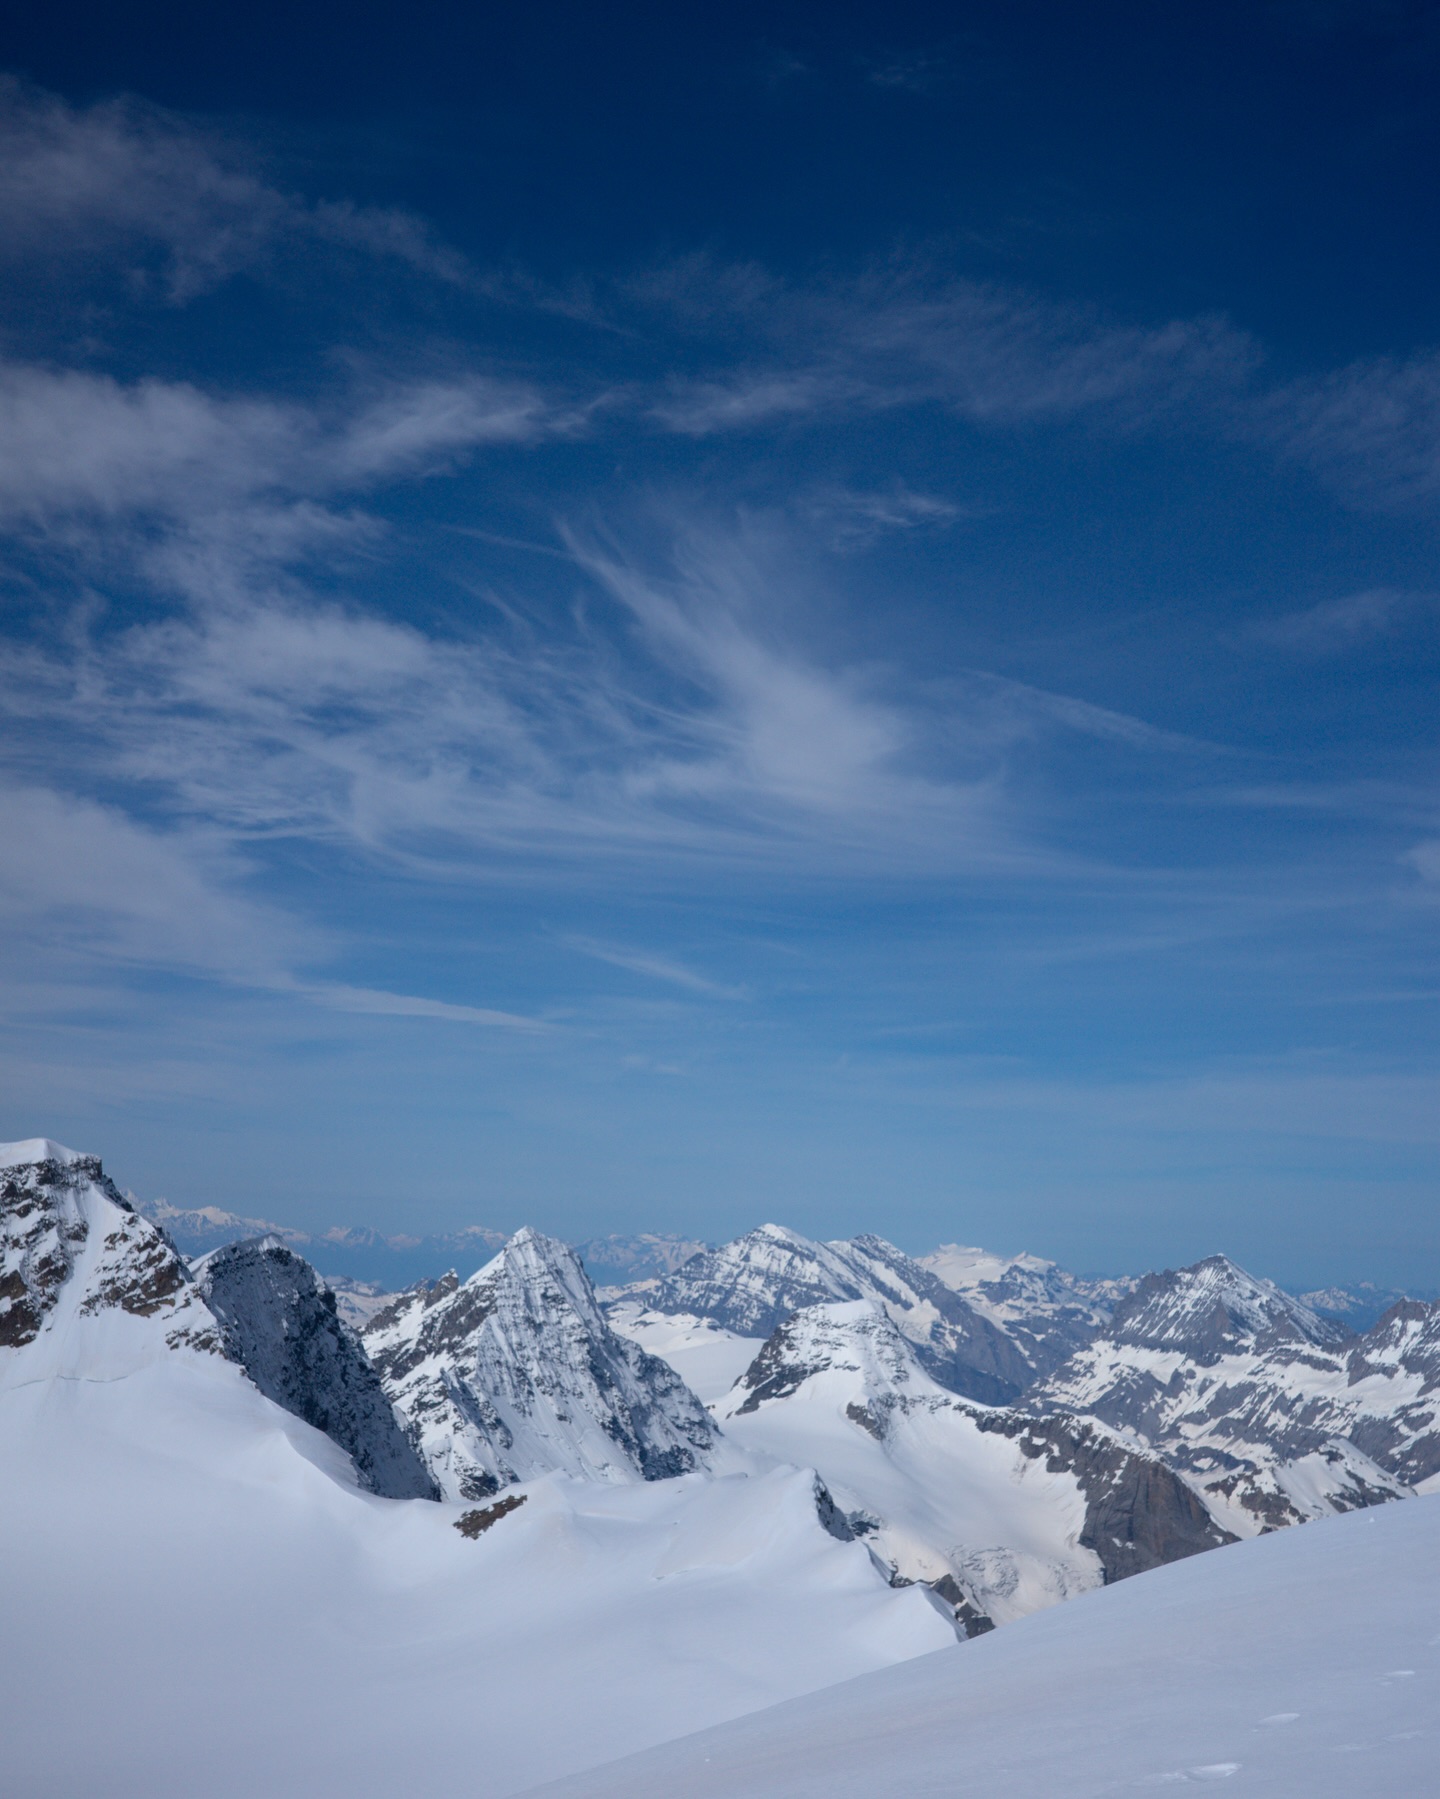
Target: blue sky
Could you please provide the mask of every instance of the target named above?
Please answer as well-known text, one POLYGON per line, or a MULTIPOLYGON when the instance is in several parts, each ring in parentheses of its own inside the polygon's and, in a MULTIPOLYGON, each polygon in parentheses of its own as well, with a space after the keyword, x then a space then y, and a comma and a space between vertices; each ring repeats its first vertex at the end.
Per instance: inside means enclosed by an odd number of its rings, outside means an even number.
POLYGON ((1440 1286, 1436 680, 1440 667, 1440 321, 1436 315, 1440 14, 1426 6, 1302 4, 1154 7, 247 8, 243 26, 189 9, 49 7, 7 24, 0 112, 0 523, 4 597, 2 1133, 94 1147, 140 1193, 397 1231, 532 1222, 569 1236, 653 1227, 720 1238, 771 1216, 821 1235, 875 1228, 913 1250, 956 1238, 1116 1271, 1189 1260, 1218 1248, 1293 1282, 1356 1276, 1440 1286))

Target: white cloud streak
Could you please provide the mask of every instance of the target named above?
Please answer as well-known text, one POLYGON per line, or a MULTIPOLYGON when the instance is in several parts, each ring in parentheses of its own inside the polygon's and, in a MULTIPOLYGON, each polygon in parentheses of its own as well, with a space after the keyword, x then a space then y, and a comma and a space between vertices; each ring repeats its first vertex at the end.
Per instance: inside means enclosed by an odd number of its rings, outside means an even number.
POLYGON ((132 285, 146 273, 146 257, 157 257, 156 282, 167 300, 184 303, 242 270, 261 265, 285 249, 322 245, 398 262, 431 279, 455 284, 474 281, 462 257, 434 240, 424 223, 402 210, 359 207, 348 201, 310 201, 284 191, 265 178, 251 146, 138 101, 119 98, 83 109, 0 76, 0 260, 94 259, 129 264, 132 285))
POLYGON ((564 939, 566 946, 585 956, 617 968, 701 994, 730 998, 742 997, 741 990, 723 985, 704 976, 666 956, 598 942, 590 938, 570 936, 564 939))

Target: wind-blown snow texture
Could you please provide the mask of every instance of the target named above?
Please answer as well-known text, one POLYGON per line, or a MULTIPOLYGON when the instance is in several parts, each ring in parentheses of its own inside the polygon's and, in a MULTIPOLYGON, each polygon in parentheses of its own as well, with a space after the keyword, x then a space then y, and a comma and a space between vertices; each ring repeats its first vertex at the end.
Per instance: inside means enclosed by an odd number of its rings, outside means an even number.
POLYGON ((367 1326, 364 1343, 434 1477, 448 1498, 476 1499, 551 1470, 605 1480, 664 1479, 706 1466, 718 1439, 711 1416, 670 1366, 610 1329, 574 1250, 533 1230, 523 1230, 487 1265, 462 1284, 454 1276, 402 1295, 367 1326))
POLYGON ((1315 1523, 1161 1569, 940 1654, 880 1672, 533 1791, 531 1799, 695 1799, 951 1799, 959 1792, 1003 1799, 1089 1799, 1125 1793, 1213 1790, 1251 1799, 1353 1799, 1434 1792, 1440 1709, 1440 1501, 1428 1500, 1315 1523))

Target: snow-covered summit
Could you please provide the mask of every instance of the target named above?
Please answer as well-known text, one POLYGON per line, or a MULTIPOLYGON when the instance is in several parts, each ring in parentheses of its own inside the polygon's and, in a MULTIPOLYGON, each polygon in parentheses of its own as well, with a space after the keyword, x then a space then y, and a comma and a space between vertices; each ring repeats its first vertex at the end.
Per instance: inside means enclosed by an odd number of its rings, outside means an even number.
POLYGON ((1217 1518, 1241 1535, 1407 1496, 1414 1482, 1440 1470, 1440 1430, 1425 1385, 1438 1372, 1429 1343, 1429 1308, 1400 1306, 1365 1339, 1220 1255, 1188 1268, 1147 1276, 1116 1310, 1111 1327, 1026 1394, 1027 1408, 1084 1412, 1130 1433, 1160 1453, 1204 1495, 1217 1518))
POLYGON ((0 1348, 27 1352, 19 1379, 66 1371, 82 1376, 97 1369, 120 1374, 180 1344, 218 1349, 212 1318, 196 1297, 184 1264, 159 1230, 138 1217, 104 1172, 98 1158, 66 1151, 43 1138, 8 1146, 26 1153, 0 1166, 0 1348))
POLYGON ((70 1149, 47 1138, 34 1138, 0 1144, 0 1169, 52 1162, 64 1166, 95 1159, 70 1149))
POLYGON ((766 1224, 712 1251, 694 1257, 646 1292, 646 1304, 656 1313, 707 1318, 742 1337, 766 1337, 797 1309, 867 1299, 883 1307, 935 1378, 950 1389, 991 1404, 1013 1399, 1032 1380, 1035 1371, 1015 1341, 928 1270, 880 1237, 866 1234, 849 1241, 817 1242, 778 1224, 766 1224))
POLYGON ((746 1449, 815 1466, 835 1502, 896 1579, 926 1582, 955 1609, 958 1621, 969 1634, 1147 1568, 1223 1542, 1197 1497, 1155 1457, 1143 1455, 1091 1420, 1032 1417, 1010 1409, 980 1406, 940 1387, 922 1368, 912 1345, 881 1305, 869 1300, 804 1308, 782 1322, 716 1411, 731 1439, 746 1449))
POLYGON ((1046 1373, 1105 1328, 1115 1307, 1137 1284, 1131 1279, 1085 1279, 1071 1274, 1052 1261, 1029 1254, 1004 1257, 979 1249, 949 1243, 918 1261, 1020 1345, 1037 1375, 1046 1373))
POLYGON ((1116 1309, 1111 1330, 1117 1341, 1159 1349, 1180 1349, 1195 1360, 1213 1359, 1238 1347, 1290 1341, 1332 1348, 1353 1336, 1345 1324, 1321 1315, 1268 1280, 1254 1277, 1223 1255, 1213 1255, 1187 1268, 1147 1275, 1116 1309))
POLYGON ((584 1478, 617 1481, 664 1478, 705 1466, 718 1438, 712 1419, 672 1368, 610 1329, 575 1250, 528 1227, 516 1233, 493 1259, 462 1284, 454 1274, 404 1293, 370 1322, 364 1343, 434 1476, 449 1498, 480 1498, 516 1481, 556 1469, 584 1478))

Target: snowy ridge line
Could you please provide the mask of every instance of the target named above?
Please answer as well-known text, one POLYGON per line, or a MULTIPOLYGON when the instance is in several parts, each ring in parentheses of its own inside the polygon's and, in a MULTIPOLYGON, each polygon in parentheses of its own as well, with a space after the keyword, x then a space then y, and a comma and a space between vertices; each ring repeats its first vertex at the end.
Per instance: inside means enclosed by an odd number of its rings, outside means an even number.
POLYGON ((291 1243, 271 1233, 213 1250, 187 1268, 168 1239, 116 1190, 96 1160, 39 1137, 14 1146, 0 1173, 8 1209, 0 1297, 0 1346, 59 1341, 48 1320, 63 1288, 87 1308, 181 1317, 164 1344, 230 1358, 266 1396, 342 1448, 356 1480, 380 1495, 474 1501, 554 1472, 607 1485, 664 1481, 686 1474, 749 1477, 780 1464, 814 1468, 845 1526, 897 1581, 924 1582, 972 1630, 1230 1540, 1341 1511, 1410 1497, 1440 1476, 1440 1309, 1404 1300, 1364 1336, 1221 1257, 1131 1282, 1083 1282, 1034 1257, 999 1258, 950 1246, 921 1263, 875 1235, 820 1244, 773 1223, 599 1299, 577 1251, 530 1228, 516 1233, 466 1281, 453 1272, 389 1296, 366 1283, 319 1280, 291 1243), (106 1209, 108 1262, 78 1270, 94 1205, 106 1209))

